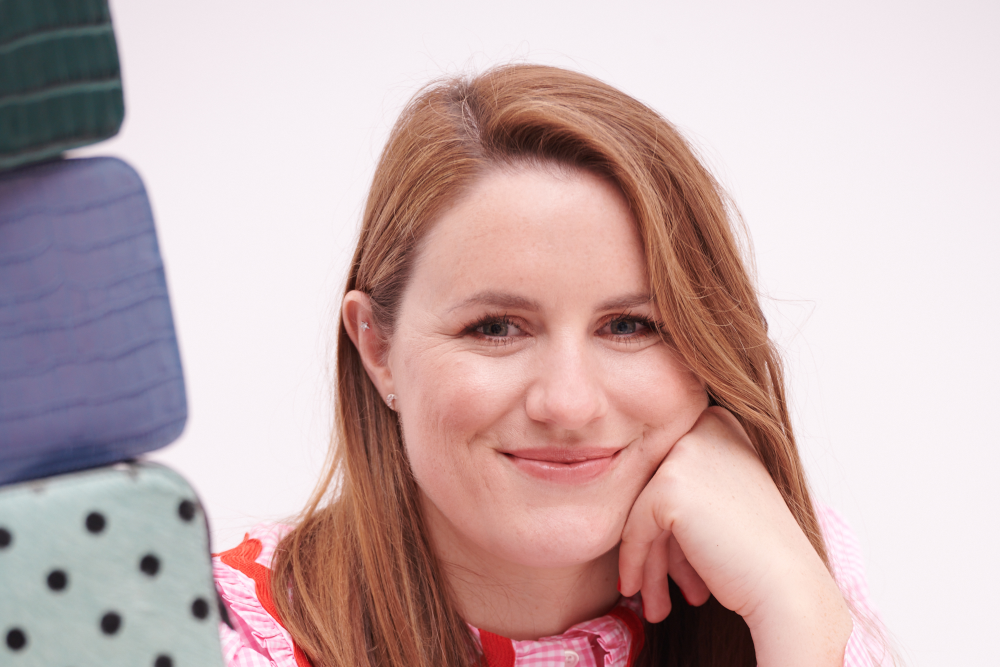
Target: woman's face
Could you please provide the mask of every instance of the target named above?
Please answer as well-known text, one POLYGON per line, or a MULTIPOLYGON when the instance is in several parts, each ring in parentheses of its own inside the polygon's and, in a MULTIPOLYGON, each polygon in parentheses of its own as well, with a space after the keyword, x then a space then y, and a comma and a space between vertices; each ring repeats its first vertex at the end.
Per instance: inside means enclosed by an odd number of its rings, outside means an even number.
POLYGON ((557 168, 528 167, 490 173, 436 221, 422 244, 401 304, 385 363, 429 529, 438 550, 445 543, 475 556, 525 567, 567 567, 591 561, 615 548, 632 504, 670 448, 689 430, 708 403, 704 387, 653 330, 660 315, 651 302, 643 251, 626 201, 616 186, 588 172, 557 168))

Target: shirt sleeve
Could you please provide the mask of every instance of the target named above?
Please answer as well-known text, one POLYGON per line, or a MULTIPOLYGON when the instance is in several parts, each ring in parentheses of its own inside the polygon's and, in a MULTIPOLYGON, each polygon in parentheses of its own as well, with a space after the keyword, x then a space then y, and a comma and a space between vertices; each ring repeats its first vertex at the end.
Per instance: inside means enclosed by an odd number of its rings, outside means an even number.
MULTIPOLYGON (((229 667, 297 667, 293 642, 287 630, 264 609, 257 596, 256 589, 257 583, 244 573, 222 562, 219 554, 213 557, 213 573, 220 598, 226 610, 230 625, 220 622, 220 636, 225 663, 229 667)), ((270 556, 277 539, 268 533, 255 534, 256 530, 247 535, 264 540, 265 553, 258 559, 269 565, 270 556)))
POLYGON ((880 616, 872 603, 863 565, 861 549, 857 538, 843 517, 828 507, 818 506, 816 514, 823 534, 833 575, 850 608, 853 622, 853 628, 845 652, 844 667, 887 667, 893 664, 887 646, 884 627, 880 616))

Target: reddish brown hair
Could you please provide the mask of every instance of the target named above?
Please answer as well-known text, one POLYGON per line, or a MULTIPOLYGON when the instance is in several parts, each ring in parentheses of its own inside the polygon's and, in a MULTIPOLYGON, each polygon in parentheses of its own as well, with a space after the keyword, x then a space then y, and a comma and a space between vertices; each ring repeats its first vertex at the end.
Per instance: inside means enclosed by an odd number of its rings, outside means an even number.
MULTIPOLYGON (((713 400, 737 416, 798 523, 824 561, 826 556, 789 421, 779 358, 769 340, 754 285, 734 236, 725 194, 674 127, 650 108, 612 87, 582 74, 544 66, 515 65, 496 68, 470 79, 448 80, 425 89, 410 103, 394 127, 375 173, 346 287, 370 295, 376 330, 389 338, 419 242, 442 210, 489 169, 526 162, 553 162, 593 171, 616 182, 630 205, 644 247, 651 291, 665 324, 664 335, 707 386, 713 400)), ((275 560, 274 595, 282 620, 317 667, 467 667, 479 661, 477 647, 449 597, 448 588, 424 534, 415 484, 408 466, 395 413, 388 409, 368 377, 341 321, 338 338, 335 441, 327 471, 296 529, 283 542, 275 560)), ((646 661, 657 665, 755 665, 750 633, 740 617, 712 601, 697 609, 677 599, 668 620, 648 629, 646 661)))

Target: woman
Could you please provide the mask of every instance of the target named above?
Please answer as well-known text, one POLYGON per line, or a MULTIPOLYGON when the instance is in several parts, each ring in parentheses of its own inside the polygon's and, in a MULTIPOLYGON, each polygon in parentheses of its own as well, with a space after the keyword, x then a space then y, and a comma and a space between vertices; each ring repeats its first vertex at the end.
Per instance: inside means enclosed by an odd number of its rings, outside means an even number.
POLYGON ((497 68, 469 81, 451 81, 426 89, 401 114, 376 169, 342 308, 338 350, 336 447, 317 492, 295 528, 255 529, 241 546, 218 557, 216 574, 234 629, 222 629, 227 657, 232 665, 394 666, 543 665, 862 665, 879 652, 855 545, 835 514, 813 507, 792 434, 779 362, 730 225, 724 194, 673 127, 647 107, 589 76, 547 67, 522 65, 497 68))

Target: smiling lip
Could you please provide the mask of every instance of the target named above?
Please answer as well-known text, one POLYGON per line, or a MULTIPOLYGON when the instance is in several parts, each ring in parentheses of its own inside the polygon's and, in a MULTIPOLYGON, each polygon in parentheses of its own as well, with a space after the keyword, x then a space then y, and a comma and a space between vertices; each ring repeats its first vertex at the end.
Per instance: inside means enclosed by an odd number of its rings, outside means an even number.
POLYGON ((570 484, 582 484, 592 481, 608 471, 621 449, 582 447, 574 447, 569 449, 561 448, 537 448, 502 452, 518 470, 532 477, 546 481, 570 484))

